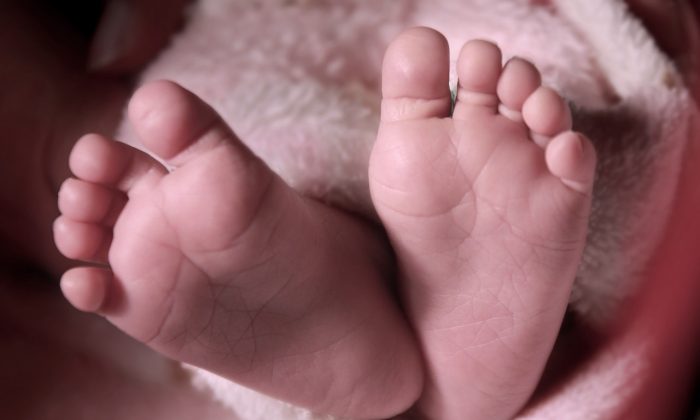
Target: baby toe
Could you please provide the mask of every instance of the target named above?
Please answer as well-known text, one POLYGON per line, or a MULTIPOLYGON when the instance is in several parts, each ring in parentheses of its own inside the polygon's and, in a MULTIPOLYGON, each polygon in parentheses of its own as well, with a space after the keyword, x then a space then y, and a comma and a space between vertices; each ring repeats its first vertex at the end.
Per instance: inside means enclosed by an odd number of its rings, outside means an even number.
POLYGON ((497 92, 500 102, 498 110, 500 114, 516 122, 523 122, 522 109, 525 102, 541 85, 541 77, 539 72, 533 64, 526 60, 515 57, 505 65, 497 86, 497 92))
POLYGON ((54 223, 53 227, 55 244, 60 252, 66 257, 71 259, 103 263, 107 262, 107 254, 109 246, 112 240, 112 234, 110 229, 96 224, 77 222, 65 216, 60 216, 54 223))
POLYGON ((495 113, 498 106, 497 87, 499 78, 501 74, 502 58, 500 49, 493 43, 482 40, 473 40, 466 43, 460 52, 457 64, 458 83, 457 98, 453 115, 455 119, 464 119, 474 112, 482 112, 495 113))
POLYGON ((124 144, 97 134, 88 134, 80 139, 74 147, 69 158, 69 166, 72 172, 79 178, 85 181, 126 192, 130 191, 135 186, 148 179, 158 179, 166 173, 165 167, 143 152, 124 144))
POLYGON ((564 131, 572 129, 572 119, 570 110, 568 106, 561 96, 552 89, 547 87, 541 86, 534 91, 525 101, 522 107, 523 120, 530 129, 532 140, 544 148, 552 137, 564 131))
POLYGON ((547 146, 545 154, 545 158, 549 169, 552 174, 560 178, 562 182, 570 188, 584 194, 590 194, 592 190, 595 173, 596 159, 596 155, 594 147, 588 138, 582 135, 571 131, 567 131, 558 135, 551 140, 547 146))
POLYGON ((110 270, 94 267, 79 267, 67 271, 62 277, 60 283, 61 290, 68 301, 76 308, 82 311, 89 312, 97 312, 104 308, 107 301, 109 288, 112 278, 112 274, 110 270))
POLYGON ((68 178, 62 185, 58 194, 58 206, 61 214, 77 222, 98 224, 104 226, 113 226, 117 217, 123 208, 126 202, 126 198, 124 194, 97 184, 73 178, 68 178))

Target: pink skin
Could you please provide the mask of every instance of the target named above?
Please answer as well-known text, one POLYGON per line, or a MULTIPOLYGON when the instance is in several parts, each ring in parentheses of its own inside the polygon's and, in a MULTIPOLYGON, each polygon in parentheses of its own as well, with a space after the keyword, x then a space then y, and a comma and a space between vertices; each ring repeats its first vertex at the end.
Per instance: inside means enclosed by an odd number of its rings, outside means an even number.
POLYGON ((502 68, 500 50, 494 45, 480 40, 466 43, 456 66, 460 83, 453 115, 449 116, 450 94, 448 87, 448 46, 443 36, 429 29, 415 28, 404 33, 390 45, 384 61, 382 119, 369 170, 373 200, 397 254, 403 299, 426 358, 428 380, 418 407, 429 419, 508 419, 517 413, 533 392, 552 347, 564 313, 585 240, 596 156, 590 141, 572 131, 568 107, 556 93, 540 84, 540 76, 532 64, 516 58, 502 68))
POLYGON ((394 416, 414 403, 423 383, 418 349, 384 279, 390 274, 383 241, 370 226, 346 214, 298 195, 242 144, 213 110, 191 93, 170 82, 154 82, 139 89, 129 104, 129 118, 147 147, 177 169, 171 172, 142 152, 98 135, 86 135, 74 146, 69 163, 75 177, 64 182, 58 197, 61 215, 54 224, 55 240, 60 251, 70 258, 109 264, 109 268, 81 267, 68 271, 62 279, 63 292, 77 308, 103 313, 117 327, 166 356, 201 367, 281 399, 319 412, 361 418, 394 416))

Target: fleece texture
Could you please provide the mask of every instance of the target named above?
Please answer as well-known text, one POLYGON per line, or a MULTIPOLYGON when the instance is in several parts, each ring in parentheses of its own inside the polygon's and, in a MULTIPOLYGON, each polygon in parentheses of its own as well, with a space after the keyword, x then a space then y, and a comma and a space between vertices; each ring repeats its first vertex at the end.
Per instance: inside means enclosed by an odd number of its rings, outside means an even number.
MULTIPOLYGON (((675 67, 660 51, 649 34, 621 0, 554 0, 548 5, 536 5, 528 0, 342 0, 201 0, 191 7, 187 26, 142 75, 142 80, 171 79, 196 93, 217 110, 244 142, 297 191, 375 218, 369 197, 367 166, 379 119, 379 83, 382 55, 390 40, 408 26, 425 25, 443 32, 449 40, 453 65, 462 44, 472 38, 490 39, 501 46, 506 60, 516 55, 533 61, 543 73, 543 81, 561 92, 571 103, 575 128, 587 134, 596 144, 599 162, 588 241, 571 298, 572 308, 595 327, 613 320, 617 309, 635 290, 664 227, 677 182, 680 157, 689 135, 689 121, 695 109, 675 67)), ((617 406, 631 390, 629 381, 644 365, 643 345, 634 352, 604 352, 550 400, 531 409, 524 418, 612 419, 617 406)), ((242 419, 316 419, 321 417, 276 401, 195 368, 194 384, 208 388, 242 419)), ((118 137, 139 147, 139 141, 125 122, 118 137)))

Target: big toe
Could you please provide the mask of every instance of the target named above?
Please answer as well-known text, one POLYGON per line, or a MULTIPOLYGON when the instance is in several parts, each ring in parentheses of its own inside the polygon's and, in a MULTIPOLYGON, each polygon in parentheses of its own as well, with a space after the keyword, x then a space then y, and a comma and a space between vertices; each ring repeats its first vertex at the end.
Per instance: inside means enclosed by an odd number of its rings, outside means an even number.
POLYGON ((239 146, 240 151, 247 153, 231 130, 211 107, 193 93, 171 81, 157 81, 146 84, 137 90, 129 103, 128 114, 130 121, 146 148, 173 166, 180 166, 199 155, 223 144, 239 146))
POLYGON ((429 28, 417 27, 405 31, 394 40, 387 49, 383 63, 382 80, 382 121, 396 121, 448 116, 450 108, 449 73, 449 49, 446 39, 438 32, 429 28))

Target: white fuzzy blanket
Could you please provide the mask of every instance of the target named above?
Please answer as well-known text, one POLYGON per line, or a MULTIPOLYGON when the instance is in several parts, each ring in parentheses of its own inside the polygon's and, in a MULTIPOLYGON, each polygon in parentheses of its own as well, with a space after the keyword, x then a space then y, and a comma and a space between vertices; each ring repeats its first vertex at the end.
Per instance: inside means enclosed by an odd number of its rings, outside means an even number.
MULTIPOLYGON (((164 78, 175 80, 211 103, 243 140, 292 186, 306 194, 373 216, 367 185, 368 158, 378 123, 379 79, 383 51, 391 38, 408 26, 428 25, 444 33, 450 42, 453 60, 462 44, 471 37, 495 40, 504 51, 504 59, 517 55, 534 61, 543 73, 544 81, 557 89, 573 104, 575 127, 594 139, 600 160, 588 243, 572 296, 572 308, 601 329, 613 318, 620 302, 635 291, 636 280, 644 275, 645 265, 664 228, 677 181, 679 160, 688 137, 689 120, 695 109, 677 71, 657 47, 642 25, 630 14, 622 0, 553 0, 551 6, 537 6, 526 0, 202 0, 192 8, 188 26, 143 75, 143 81, 164 78)), ((644 346, 635 346, 635 351, 606 348, 553 395, 530 409, 523 418, 546 419, 612 419, 627 395, 633 392, 632 380, 644 367, 644 346)), ((194 382, 208 387, 242 419, 301 419, 318 417, 247 390, 198 370, 194 382)), ((138 144, 127 125, 121 129, 121 139, 138 144)))

